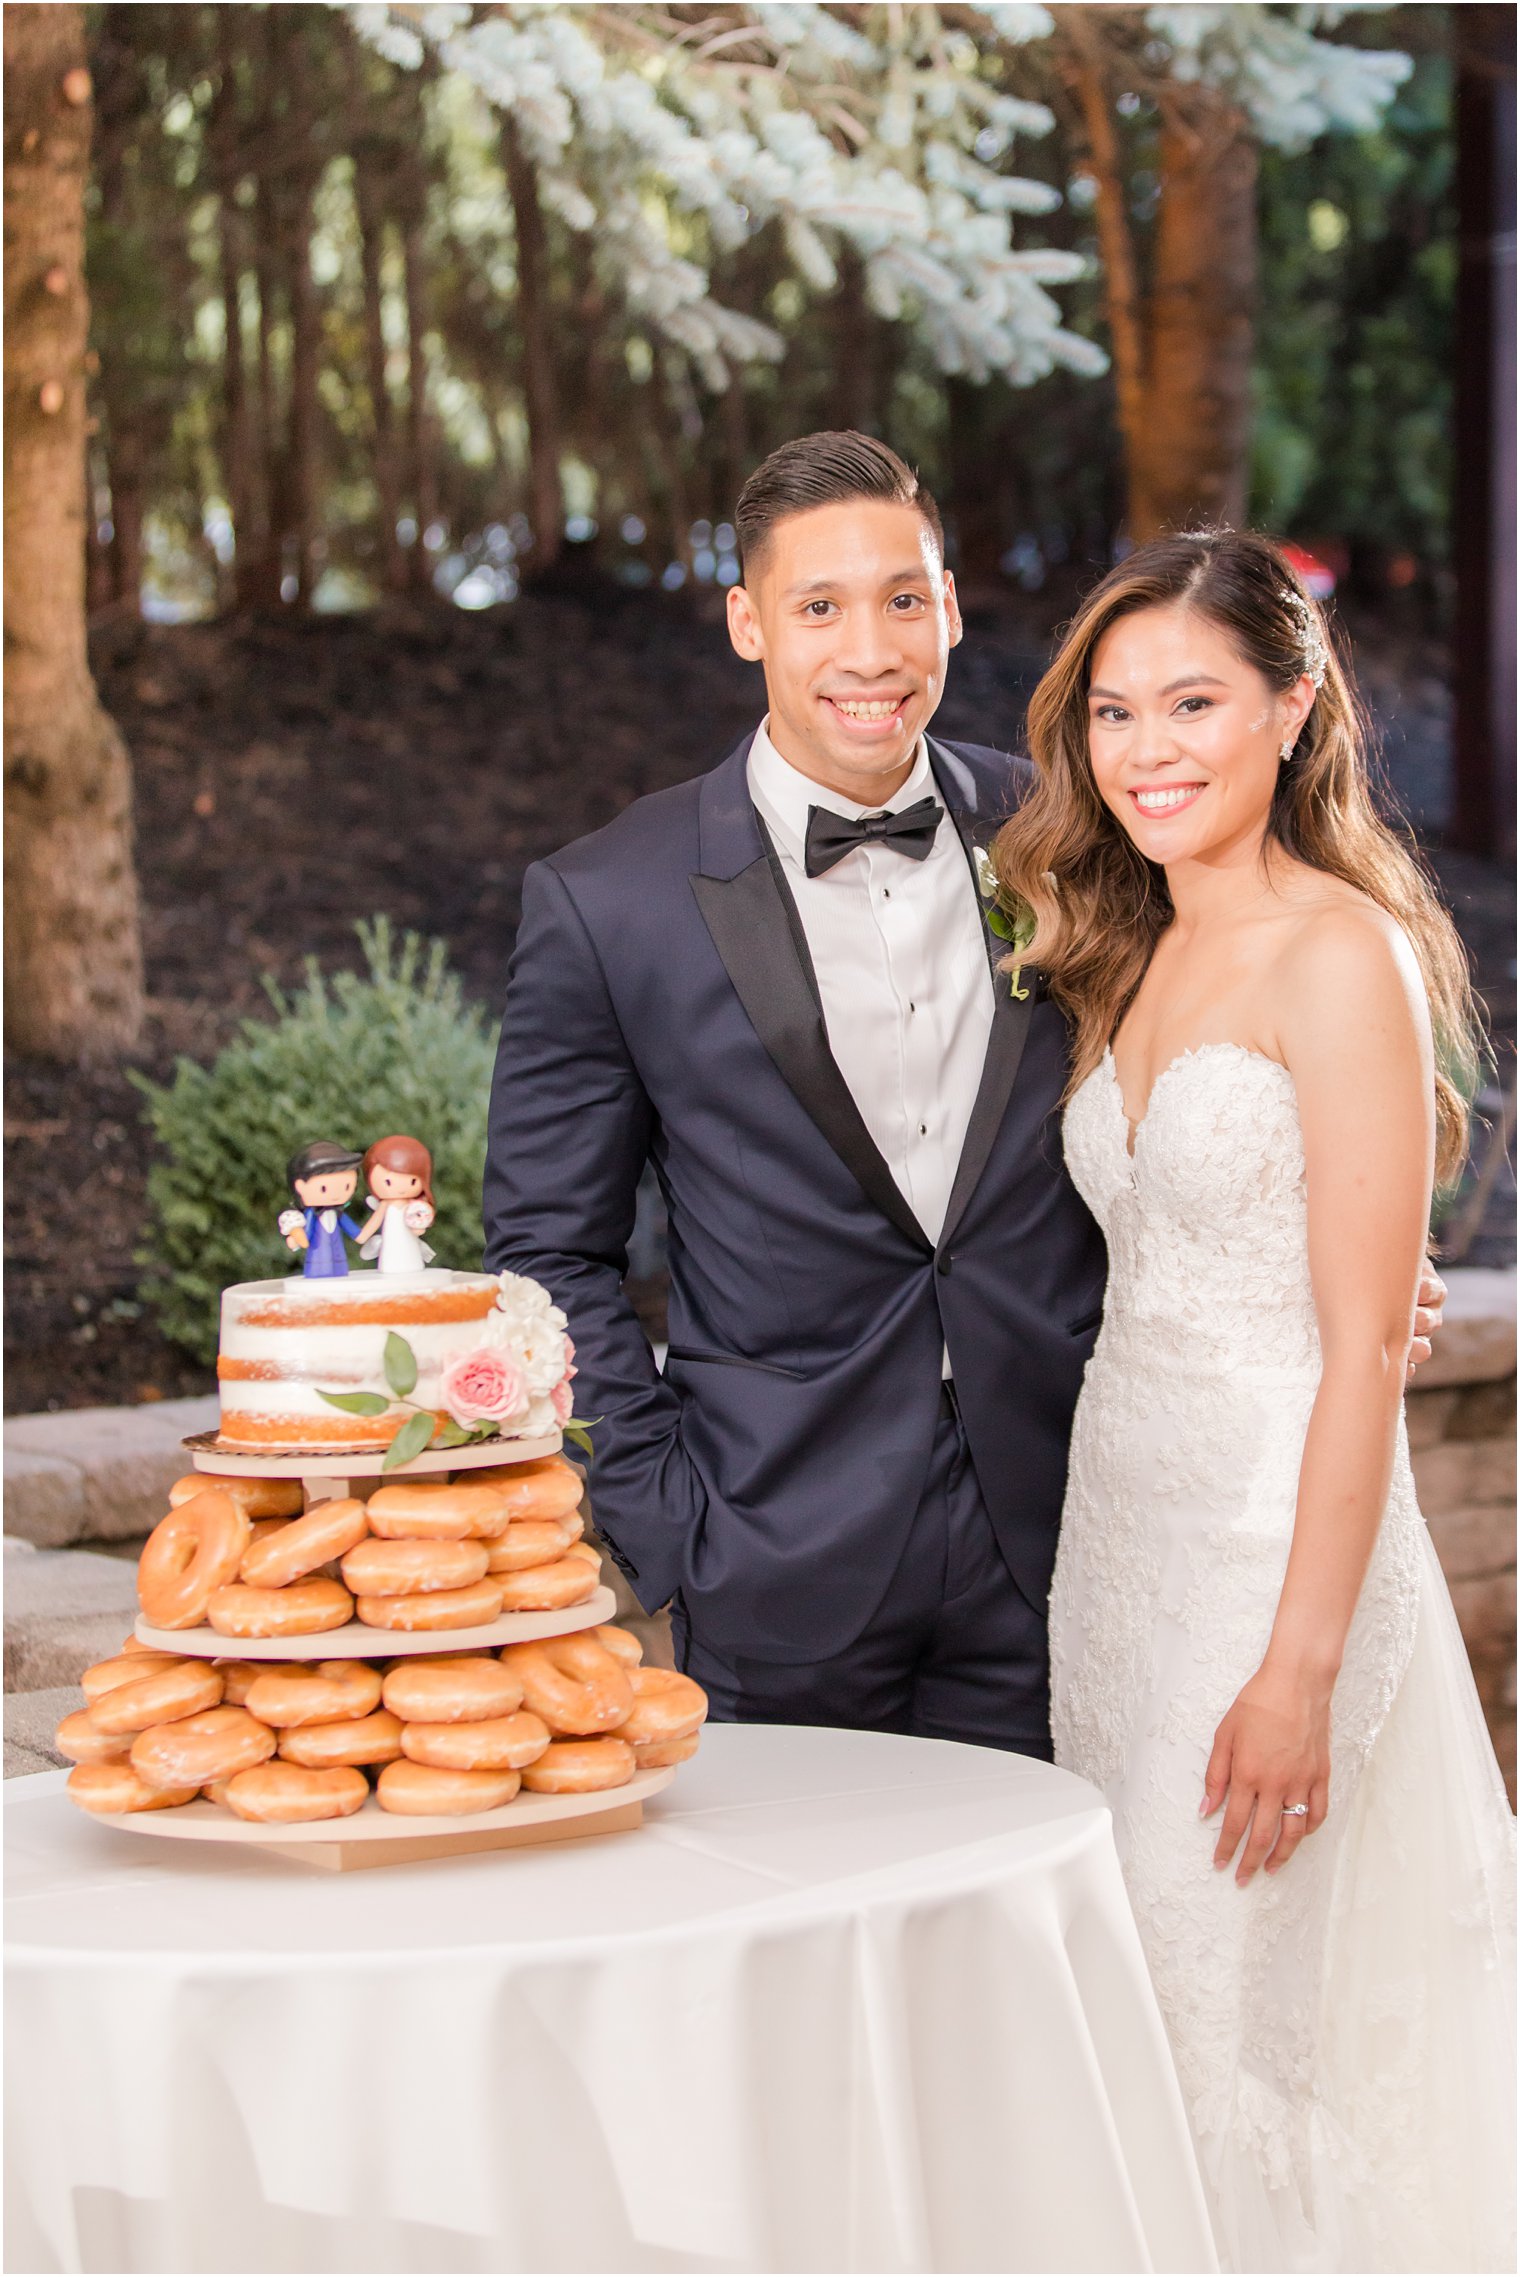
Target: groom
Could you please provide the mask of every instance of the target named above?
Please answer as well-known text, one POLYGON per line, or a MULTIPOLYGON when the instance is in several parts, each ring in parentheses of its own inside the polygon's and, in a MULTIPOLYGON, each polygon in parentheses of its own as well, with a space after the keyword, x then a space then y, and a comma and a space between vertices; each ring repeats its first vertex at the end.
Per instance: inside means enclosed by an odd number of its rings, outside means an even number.
POLYGON ((890 449, 860 434, 820 433, 783 446, 747 482, 736 511, 744 579, 728 596, 733 646, 765 669, 767 720, 708 775, 652 796, 527 873, 493 1088, 485 1188, 486 1264, 538 1278, 570 1316, 580 1370, 576 1404, 598 1417, 594 1499, 598 1528, 646 1608, 671 1601, 677 1654, 722 1719, 859 1726, 1049 1753, 1045 1616, 1075 1400, 1103 1308, 1104 1246, 1062 1166, 1058 1110, 1069 1069, 1063 1016, 1024 979, 1013 990, 978 892, 976 861, 1031 779, 1027 761, 927 736, 961 626, 934 501, 890 449), (663 1378, 620 1285, 645 1164, 659 1177, 669 1216, 670 1346, 663 1378))

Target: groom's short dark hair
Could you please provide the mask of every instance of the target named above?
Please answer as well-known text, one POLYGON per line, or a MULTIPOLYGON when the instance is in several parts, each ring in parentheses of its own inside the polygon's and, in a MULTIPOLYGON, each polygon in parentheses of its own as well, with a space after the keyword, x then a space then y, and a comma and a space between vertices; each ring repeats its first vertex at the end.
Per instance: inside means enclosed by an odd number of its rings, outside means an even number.
POLYGON ((772 527, 786 516, 860 498, 915 507, 929 526, 942 559, 944 550, 942 521, 936 503, 913 469, 885 444, 858 431, 822 431, 787 442, 770 454, 745 482, 736 507, 735 520, 742 571, 757 565, 772 527))

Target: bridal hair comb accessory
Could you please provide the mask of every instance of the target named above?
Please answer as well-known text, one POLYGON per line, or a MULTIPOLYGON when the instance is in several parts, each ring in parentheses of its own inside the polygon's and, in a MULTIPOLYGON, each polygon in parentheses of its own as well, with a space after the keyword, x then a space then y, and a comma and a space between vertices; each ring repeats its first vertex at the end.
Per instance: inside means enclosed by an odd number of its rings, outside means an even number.
POLYGON ((1317 615, 1305 597, 1294 589, 1283 588, 1280 595, 1293 618, 1298 634, 1304 669, 1317 690, 1322 686, 1328 666, 1329 655, 1317 615))

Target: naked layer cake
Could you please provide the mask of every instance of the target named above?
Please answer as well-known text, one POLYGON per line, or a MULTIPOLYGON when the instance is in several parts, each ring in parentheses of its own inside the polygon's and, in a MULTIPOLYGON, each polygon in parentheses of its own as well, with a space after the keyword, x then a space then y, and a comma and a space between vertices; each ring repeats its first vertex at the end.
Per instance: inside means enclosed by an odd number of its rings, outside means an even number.
POLYGON ((383 1449, 418 1410, 476 1427, 493 1423, 504 1435, 521 1436, 552 1430, 569 1416, 573 1349, 564 1333, 565 1319, 539 1284, 512 1274, 496 1276, 432 1268, 410 1273, 359 1272, 322 1279, 297 1276, 234 1285, 222 1293, 218 1364, 221 1444, 255 1453, 304 1448, 383 1449), (399 1400, 386 1368, 387 1338, 402 1338, 415 1364, 416 1381, 399 1400), (323 1392, 385 1398, 385 1412, 356 1415, 328 1404, 323 1392))

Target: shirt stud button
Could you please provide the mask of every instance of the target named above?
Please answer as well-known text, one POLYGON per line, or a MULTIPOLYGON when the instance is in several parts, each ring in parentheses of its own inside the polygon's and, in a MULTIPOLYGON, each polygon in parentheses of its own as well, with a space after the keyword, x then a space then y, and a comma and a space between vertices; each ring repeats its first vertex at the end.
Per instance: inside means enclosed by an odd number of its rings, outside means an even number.
POLYGON ((921 1122, 918 1128, 918 1135, 923 1136, 927 1136, 927 1125, 921 1122))

